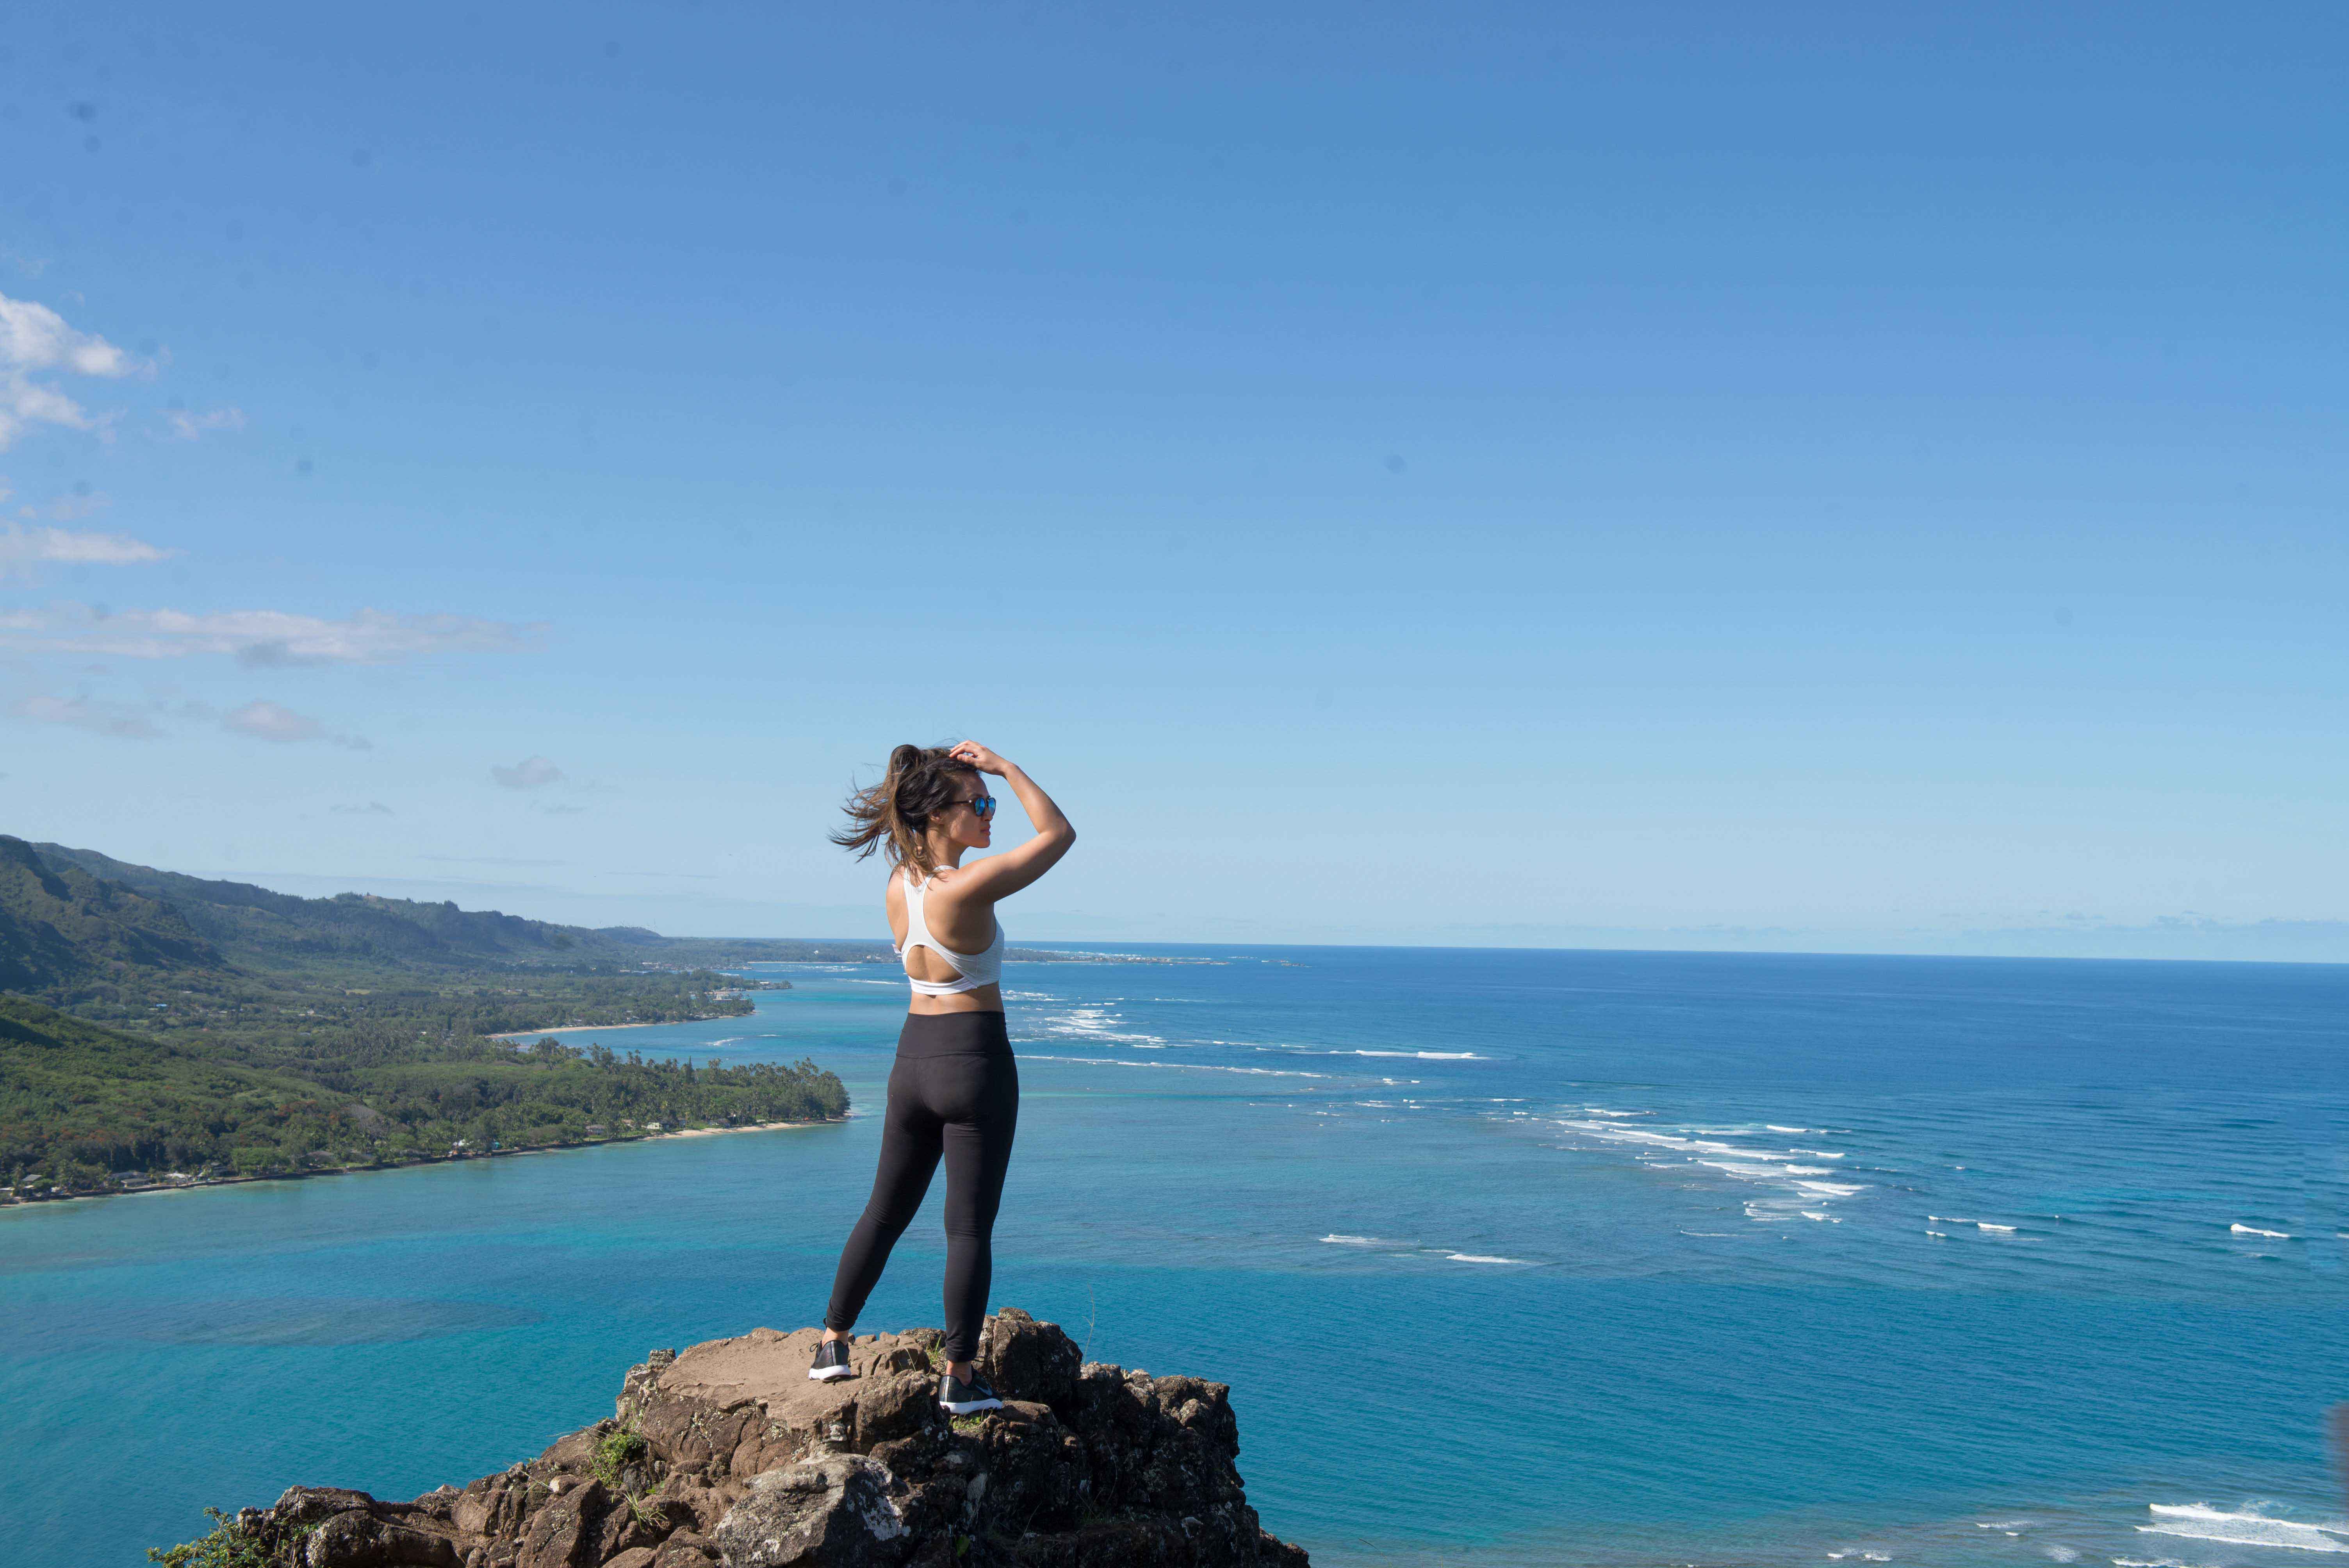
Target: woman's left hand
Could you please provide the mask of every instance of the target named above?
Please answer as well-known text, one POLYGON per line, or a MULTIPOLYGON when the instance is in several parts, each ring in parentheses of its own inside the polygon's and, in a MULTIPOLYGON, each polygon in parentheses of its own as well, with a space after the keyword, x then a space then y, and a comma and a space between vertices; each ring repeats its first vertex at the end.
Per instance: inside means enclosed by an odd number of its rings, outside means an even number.
POLYGON ((986 747, 975 742, 964 741, 952 748, 949 754, 954 759, 967 764, 986 774, 1003 776, 1010 765, 986 747))

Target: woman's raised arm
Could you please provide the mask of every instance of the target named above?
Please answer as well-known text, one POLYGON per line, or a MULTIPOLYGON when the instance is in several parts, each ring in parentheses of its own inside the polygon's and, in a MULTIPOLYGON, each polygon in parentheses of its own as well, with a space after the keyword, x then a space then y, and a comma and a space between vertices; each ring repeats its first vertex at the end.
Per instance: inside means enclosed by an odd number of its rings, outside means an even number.
POLYGON ((1019 769, 978 743, 966 741, 952 748, 951 756, 985 774, 1001 777, 1019 799, 1037 834, 1020 846, 965 867, 953 880, 949 894, 957 902, 971 897, 995 902, 1018 892, 1037 881, 1064 855, 1075 841, 1075 831, 1056 803, 1019 769))

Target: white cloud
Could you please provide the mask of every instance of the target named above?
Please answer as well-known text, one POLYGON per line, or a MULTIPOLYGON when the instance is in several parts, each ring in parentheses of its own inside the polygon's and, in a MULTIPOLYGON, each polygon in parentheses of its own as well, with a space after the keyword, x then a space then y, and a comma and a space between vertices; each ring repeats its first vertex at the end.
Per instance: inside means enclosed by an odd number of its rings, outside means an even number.
POLYGON ((27 696, 6 710, 15 717, 36 722, 57 724, 123 738, 153 739, 168 733, 159 720, 216 724, 233 733, 274 743, 320 742, 356 750, 372 750, 371 742, 361 737, 330 729, 322 722, 265 699, 256 699, 226 713, 192 698, 169 701, 159 696, 137 703, 94 697, 85 693, 69 698, 45 694, 27 696))
POLYGON ((531 646, 543 628, 452 614, 401 615, 367 609, 345 620, 330 620, 277 611, 248 610, 198 614, 170 610, 109 612, 100 607, 61 602, 39 610, 0 614, 0 648, 156 659, 228 655, 251 666, 386 664, 441 653, 519 651, 531 646))
POLYGON ((194 440, 206 432, 216 430, 238 430, 244 428, 246 420, 243 411, 232 406, 200 413, 176 407, 166 411, 165 418, 172 434, 182 439, 194 440))
POLYGON ((117 377, 130 373, 140 362, 98 336, 71 329, 56 312, 37 303, 14 300, 0 294, 0 365, 26 371, 64 368, 86 375, 117 377))
POLYGON ((395 814, 390 808, 379 802, 371 800, 364 805, 352 805, 337 804, 329 807, 330 813, 347 815, 388 815, 395 814))
POLYGON ((20 700, 9 711, 16 717, 36 722, 57 724, 120 738, 149 739, 158 738, 162 732, 143 712, 125 705, 96 701, 85 696, 64 698, 37 694, 20 700))
POLYGON ((38 564, 132 564, 161 561, 176 553, 124 535, 48 527, 27 528, 12 523, 0 526, 0 578, 23 573, 38 564))
POLYGON ((145 370, 146 364, 97 335, 76 330, 47 306, 0 295, 0 449, 5 449, 29 424, 47 423, 78 429, 94 428, 102 422, 50 381, 36 378, 45 372, 116 378, 145 370))
POLYGON ((540 756, 533 756, 512 767, 492 766, 489 771, 494 782, 504 788, 519 789, 533 789, 561 781, 565 776, 560 769, 549 759, 540 756))
POLYGON ((353 749, 372 749, 369 741, 356 736, 328 731, 321 722, 264 699, 256 699, 224 715, 220 722, 233 732, 273 742, 283 743, 322 741, 353 749))

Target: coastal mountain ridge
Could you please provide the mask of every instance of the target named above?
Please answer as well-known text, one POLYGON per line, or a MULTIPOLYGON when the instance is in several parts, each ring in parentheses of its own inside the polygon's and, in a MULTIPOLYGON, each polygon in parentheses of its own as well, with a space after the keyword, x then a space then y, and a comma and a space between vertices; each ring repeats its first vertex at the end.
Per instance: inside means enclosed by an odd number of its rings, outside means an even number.
MULTIPOLYGON (((484 963, 521 964, 601 959, 635 964, 671 941, 657 933, 631 925, 601 930, 542 922, 493 911, 466 911, 450 903, 427 903, 354 892, 312 899, 232 881, 204 879, 122 861, 98 851, 0 836, 0 858, 25 869, 44 868, 60 882, 76 877, 169 906, 188 933, 236 962, 280 966, 325 959, 401 965, 471 967, 484 963)), ((0 889, 0 910, 16 901, 0 889)))
POLYGON ((171 904, 127 882, 95 875, 74 861, 52 863, 22 839, 0 835, 0 991, 49 992, 105 976, 220 967, 227 961, 171 904))

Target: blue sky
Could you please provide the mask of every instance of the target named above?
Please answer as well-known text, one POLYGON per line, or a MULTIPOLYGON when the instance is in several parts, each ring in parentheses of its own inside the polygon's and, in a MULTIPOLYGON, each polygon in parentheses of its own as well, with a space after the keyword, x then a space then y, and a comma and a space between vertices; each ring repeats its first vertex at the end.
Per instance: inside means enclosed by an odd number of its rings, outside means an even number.
POLYGON ((0 830, 311 892, 356 887, 678 934, 872 934, 878 879, 823 842, 838 798, 901 740, 976 737, 1029 766, 1081 826, 1079 851, 1006 917, 1015 937, 1769 947, 2349 958, 2344 705, 2344 14, 2331 6, 1195 6, 1179 15, 957 3, 930 6, 421 6, 364 15, 246 4, 189 16, 107 4, 17 5, 0 20, 0 830))

